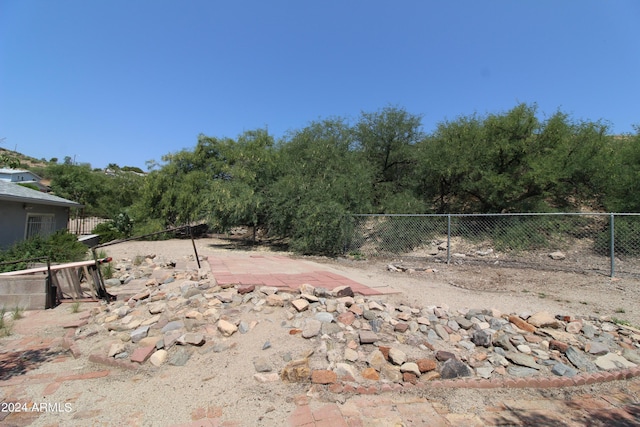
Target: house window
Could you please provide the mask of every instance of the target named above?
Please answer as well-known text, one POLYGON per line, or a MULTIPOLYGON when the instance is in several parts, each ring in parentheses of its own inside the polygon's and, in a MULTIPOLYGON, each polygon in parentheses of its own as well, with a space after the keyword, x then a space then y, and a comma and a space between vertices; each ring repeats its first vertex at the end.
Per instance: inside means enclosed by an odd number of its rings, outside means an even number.
POLYGON ((26 237, 27 239, 38 235, 44 237, 48 236, 55 231, 55 218, 53 214, 28 214, 27 219, 27 224, 26 237))

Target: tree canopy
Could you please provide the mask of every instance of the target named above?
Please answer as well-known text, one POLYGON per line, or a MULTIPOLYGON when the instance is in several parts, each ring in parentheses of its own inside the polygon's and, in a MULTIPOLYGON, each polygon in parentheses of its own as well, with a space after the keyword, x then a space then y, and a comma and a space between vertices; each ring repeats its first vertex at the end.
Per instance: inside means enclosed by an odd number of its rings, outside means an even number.
POLYGON ((145 176, 110 164, 113 175, 97 178, 88 167, 66 161, 47 165, 55 193, 90 206, 95 212, 111 217, 126 211, 137 225, 152 224, 157 228, 205 221, 216 230, 223 231, 240 224, 264 229, 269 235, 287 239, 293 249, 303 253, 337 254, 341 251, 350 226, 350 213, 475 213, 572 211, 579 209, 640 211, 640 204, 634 196, 640 185, 640 129, 629 135, 612 135, 608 124, 598 121, 576 120, 560 110, 541 120, 536 105, 520 104, 505 112, 482 115, 474 114, 440 122, 431 133, 422 129, 422 117, 392 106, 373 112, 364 112, 352 123, 342 117, 315 121, 276 140, 266 129, 249 130, 234 138, 200 135, 194 148, 166 154, 160 163, 149 163, 150 172, 145 176))

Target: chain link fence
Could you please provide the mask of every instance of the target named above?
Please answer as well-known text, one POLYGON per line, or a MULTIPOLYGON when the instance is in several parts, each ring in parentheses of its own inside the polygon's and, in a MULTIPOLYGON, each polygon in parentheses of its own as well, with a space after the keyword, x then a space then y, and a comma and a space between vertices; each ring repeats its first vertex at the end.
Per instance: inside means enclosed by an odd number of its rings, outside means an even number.
POLYGON ((428 262, 453 263, 477 263, 564 271, 593 272, 609 275, 631 275, 640 277, 640 214, 555 213, 551 214, 488 214, 468 215, 464 214, 386 215, 354 215, 351 237, 346 245, 346 252, 354 256, 420 259, 428 262))

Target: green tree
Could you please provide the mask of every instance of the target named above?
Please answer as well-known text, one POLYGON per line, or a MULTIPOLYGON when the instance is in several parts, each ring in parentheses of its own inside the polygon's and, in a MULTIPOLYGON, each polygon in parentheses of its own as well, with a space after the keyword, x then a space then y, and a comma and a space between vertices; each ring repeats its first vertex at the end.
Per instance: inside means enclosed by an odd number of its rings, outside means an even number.
POLYGON ((599 177, 604 183, 603 197, 605 208, 610 211, 617 212, 640 212, 640 201, 637 196, 640 189, 640 124, 634 127, 635 134, 620 135, 610 138, 609 150, 608 162, 603 168, 599 177))
POLYGON ((589 199, 591 204, 598 193, 598 171, 601 166, 607 143, 607 126, 598 122, 573 122, 566 114, 558 112, 542 123, 536 118, 536 106, 521 104, 503 114, 492 114, 485 117, 471 116, 439 124, 435 132, 420 145, 420 187, 424 197, 432 201, 437 212, 470 212, 477 213, 539 211, 574 208, 589 199))
POLYGON ((245 132, 238 137, 237 141, 229 140, 219 141, 220 158, 225 160, 219 163, 219 176, 213 180, 210 193, 210 218, 213 226, 224 230, 235 225, 251 225, 255 228, 265 224, 267 215, 267 197, 270 187, 273 183, 277 173, 276 169, 275 142, 273 138, 266 130, 259 129, 245 132))
POLYGON ((280 171, 278 180, 272 185, 269 195, 268 223, 271 232, 277 235, 291 238, 291 245, 293 249, 303 253, 337 254, 341 252, 346 239, 349 222, 348 213, 367 212, 371 210, 371 170, 365 162, 360 161, 359 154, 352 149, 354 145, 353 132, 342 119, 329 119, 319 122, 314 122, 305 128, 291 133, 286 140, 281 141, 277 162, 280 171))
POLYGON ((421 116, 409 114, 406 110, 394 107, 387 107, 377 112, 369 113, 363 112, 354 128, 356 146, 359 150, 365 162, 373 169, 373 190, 374 204, 380 212, 393 213, 412 213, 422 211, 425 207, 415 195, 416 144, 425 137, 421 129, 421 116))

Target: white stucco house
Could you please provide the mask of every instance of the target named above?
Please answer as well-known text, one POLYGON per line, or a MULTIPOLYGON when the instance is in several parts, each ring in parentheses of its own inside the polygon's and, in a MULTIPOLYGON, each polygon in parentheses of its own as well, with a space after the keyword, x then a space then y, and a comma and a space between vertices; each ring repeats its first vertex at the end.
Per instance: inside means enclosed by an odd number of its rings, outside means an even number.
POLYGON ((6 168, 0 168, 0 181, 17 183, 28 184, 32 184, 38 187, 40 191, 47 191, 49 190, 47 186, 41 183, 42 178, 36 174, 30 171, 26 170, 6 168))

